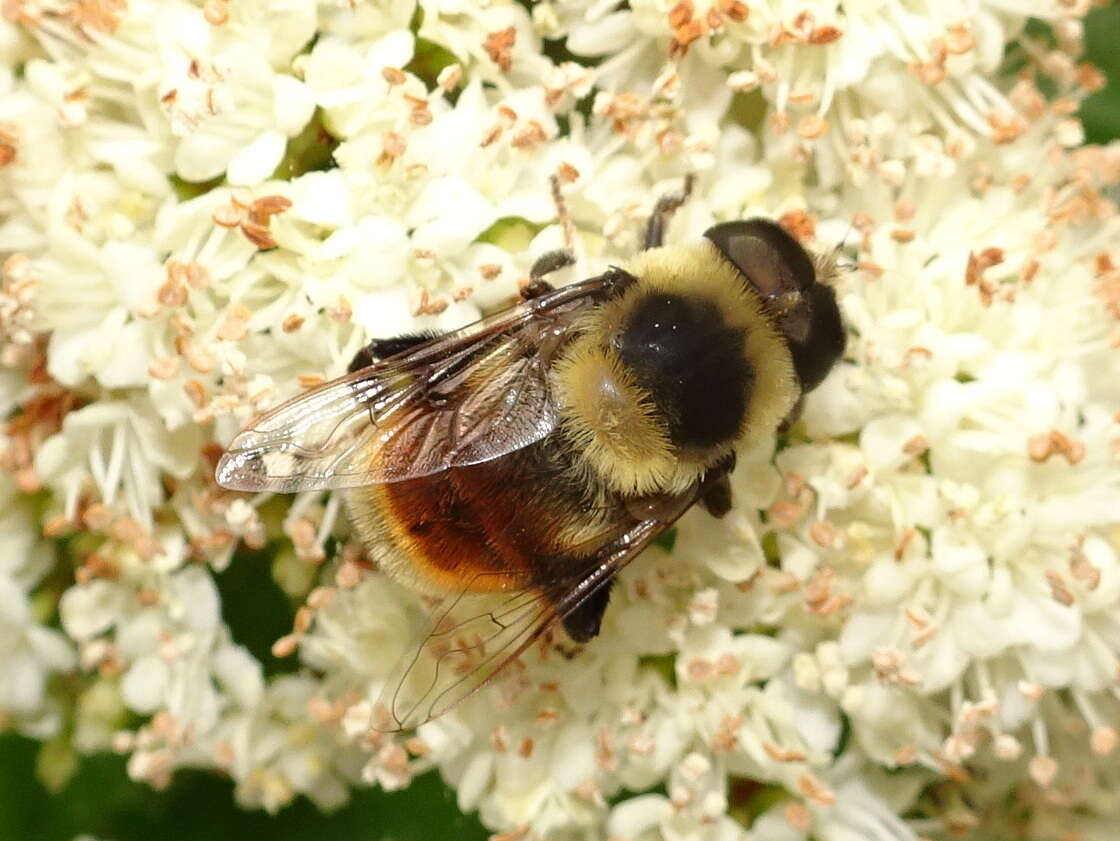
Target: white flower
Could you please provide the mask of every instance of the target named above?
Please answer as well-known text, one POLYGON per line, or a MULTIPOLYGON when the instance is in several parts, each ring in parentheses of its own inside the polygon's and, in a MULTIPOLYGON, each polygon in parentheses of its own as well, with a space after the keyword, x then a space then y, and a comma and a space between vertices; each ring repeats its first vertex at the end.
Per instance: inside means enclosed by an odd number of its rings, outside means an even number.
POLYGON ((79 497, 90 486, 97 491, 98 499, 105 505, 126 510, 135 520, 150 527, 153 511, 165 498, 160 478, 163 474, 184 478, 195 468, 201 441, 199 429, 187 426, 171 433, 160 422, 154 408, 145 397, 136 396, 126 401, 100 401, 66 416, 61 433, 47 440, 38 453, 35 466, 40 479, 54 488, 71 522, 75 522, 79 497))
POLYGON ((376 127, 386 131, 403 126, 412 111, 405 96, 425 99, 428 91, 421 81, 402 70, 414 56, 414 35, 404 26, 387 32, 364 50, 342 38, 325 37, 317 41, 311 51, 302 61, 301 68, 307 85, 315 95, 318 106, 323 109, 326 124, 335 135, 342 138, 351 137, 362 128, 376 127))
POLYGON ((0 134, 4 148, 4 187, 0 197, 11 210, 0 229, 0 245, 6 250, 42 248, 47 229, 65 225, 95 243, 128 239, 153 212, 155 204, 169 193, 166 174, 168 156, 159 139, 121 113, 110 90, 91 86, 88 71, 35 58, 23 65, 22 85, 10 87, 0 84, 0 134))
POLYGON ((501 88, 540 83, 552 64, 542 53, 539 39, 533 28, 528 11, 516 4, 486 6, 459 0, 422 0, 419 4, 424 14, 418 34, 448 50, 477 77, 501 88))
MULTIPOLYGON (((287 138, 299 133, 310 118, 315 105, 305 85, 291 75, 274 72, 265 55, 248 43, 239 43, 227 49, 213 50, 204 42, 174 45, 165 57, 166 70, 157 91, 173 133, 182 139, 175 154, 176 172, 187 181, 206 181, 225 173, 230 184, 250 187, 266 180, 279 165, 286 150, 287 138)), ((165 23, 177 36, 190 37, 192 26, 179 19, 165 23)))
POLYGON ((862 179, 873 172, 891 181, 911 167, 952 171, 957 158, 974 150, 978 139, 991 137, 1002 143, 1021 134, 1037 115, 1038 94, 1016 97, 992 82, 1007 43, 1020 37, 1026 57, 1067 86, 1078 74, 1065 52, 1046 53, 1045 46, 1020 32, 1028 15, 1053 20, 1068 50, 1079 50, 1079 17, 1088 11, 1088 4, 948 3, 920 11, 875 3, 816 3, 785 4, 750 0, 675 3, 645 0, 624 10, 586 0, 560 0, 538 6, 533 17, 548 38, 567 33, 569 48, 581 56, 606 56, 598 72, 604 87, 681 101, 694 111, 704 111, 705 102, 687 99, 701 87, 688 77, 714 70, 729 90, 746 93, 760 90, 772 109, 771 124, 778 134, 794 133, 798 145, 820 140, 822 174, 827 178, 838 164, 862 179))
POLYGON ((366 694, 379 693, 388 674, 407 653, 412 640, 412 617, 408 616, 407 607, 411 595, 379 578, 369 577, 354 589, 321 589, 316 596, 316 603, 324 606, 316 612, 314 631, 301 641, 300 654, 303 661, 313 668, 331 675, 330 683, 337 683, 345 692, 361 686, 366 694))
POLYGON ((897 775, 893 778, 849 760, 843 760, 828 774, 833 796, 828 804, 814 804, 810 800, 807 806, 791 803, 771 809, 757 818, 746 837, 752 841, 803 841, 807 838, 819 838, 825 841, 917 841, 918 836, 914 829, 898 817, 897 813, 909 807, 922 782, 918 775, 897 775))
POLYGON ((155 294, 163 275, 157 257, 150 247, 110 242, 100 249, 73 235, 72 231, 57 229, 52 235, 65 242, 56 242, 57 259, 45 260, 38 266, 40 281, 36 305, 45 329, 51 330, 50 374, 61 383, 75 387, 91 376, 111 389, 145 384, 158 327, 143 316, 155 308, 155 294))
POLYGON ((337 737, 333 725, 309 716, 319 688, 316 680, 305 676, 284 676, 272 682, 264 693, 251 704, 233 711, 216 732, 215 752, 219 761, 238 780, 235 792, 236 801, 245 808, 262 808, 274 813, 286 805, 298 794, 304 794, 322 809, 336 808, 346 802, 350 786, 355 780, 360 761, 356 749, 347 749, 337 737))
POLYGON ((233 780, 239 805, 276 811, 300 794, 333 809, 359 784, 398 790, 433 768, 494 832, 545 839, 912 841, 918 837, 1105 837, 1116 821, 1114 757, 1120 746, 1118 608, 1120 259, 1116 210, 1117 150, 1081 149, 1076 100, 1102 80, 1078 61, 1086 2, 891 3, 746 0, 555 0, 532 5, 413 2, 14 0, 0 26, 0 403, 8 418, 0 464, 13 478, 0 489, 0 716, 39 738, 64 732, 75 749, 125 752, 131 777, 162 787, 181 766, 219 769, 233 780), (652 548, 618 576, 600 636, 583 647, 536 645, 506 674, 412 735, 373 731, 399 660, 412 652, 425 601, 372 571, 347 526, 340 493, 238 495, 215 487, 211 471, 221 446, 261 410, 341 372, 369 338, 457 327, 509 303, 537 255, 564 244, 570 220, 578 259, 561 283, 630 257, 654 202, 689 173, 694 195, 672 220, 669 241, 694 239, 716 221, 770 215, 839 266, 835 282, 850 335, 846 359, 814 394, 775 455, 772 441, 739 455, 732 511, 717 521, 698 508, 679 520, 670 550, 652 548), (214 572, 241 561, 241 547, 268 552, 274 582, 301 605, 272 653, 298 657, 296 674, 273 678, 226 626, 214 572), (41 584, 57 558, 74 581, 62 594, 41 584), (571 216, 561 220, 549 190, 554 175, 571 216), (1024 28, 1029 16, 1049 20, 1051 39, 1024 28), (144 718, 134 730, 117 731, 125 714, 144 718))
POLYGON ((136 108, 173 151, 173 170, 186 181, 206 181, 225 173, 230 183, 250 186, 265 180, 282 160, 288 139, 299 133, 310 119, 315 104, 304 85, 290 73, 291 61, 315 33, 315 4, 297 1, 281 3, 215 3, 204 8, 180 2, 141 4, 119 25, 95 40, 89 62, 105 77, 132 90, 136 108))
POLYGON ((0 553, 0 714, 11 718, 22 732, 42 738, 53 735, 62 722, 56 705, 48 692, 48 680, 53 674, 69 672, 76 665, 72 641, 55 629, 47 627, 36 599, 35 588, 54 565, 54 553, 49 545, 40 539, 34 512, 16 494, 10 482, 4 479, 0 484, 0 500, 4 504, 0 517, 0 533, 4 534, 3 549, 0 553))
POLYGON ((45 627, 36 621, 27 594, 17 581, 5 574, 0 574, 0 663, 2 667, 0 682, 0 711, 14 718, 21 728, 40 737, 51 735, 60 724, 57 711, 49 708, 47 701, 47 680, 52 674, 69 671, 75 665, 75 656, 70 641, 58 631, 45 627))
MULTIPOLYGON (((1036 758, 1048 758, 1047 734, 1056 724, 1054 708, 1034 702, 1051 688, 1062 688, 1094 710, 1102 701, 1120 654, 1102 638, 1112 638, 1113 621, 1099 612, 1103 602, 1115 607, 1113 526, 1120 475, 1113 457, 1115 381, 1098 373, 1117 369, 1110 343, 1111 319, 1097 301, 1100 239, 1062 221, 1080 204, 1056 172, 1058 203, 1049 213, 1026 184, 1016 194, 1000 181, 1019 176, 1014 162, 1005 175, 995 170, 978 195, 961 199, 949 182, 912 205, 908 187, 893 197, 887 224, 863 228, 862 272, 845 279, 845 310, 858 335, 848 349, 860 367, 840 371, 810 403, 806 415, 810 434, 860 432, 858 446, 837 443, 796 446, 778 456, 786 476, 807 477, 811 491, 794 502, 799 539, 782 542, 783 564, 798 558, 797 577, 819 576, 825 567, 854 603, 838 639, 852 685, 841 696, 859 744, 880 763, 941 768, 970 760, 989 734, 1006 759, 1020 754, 1009 746, 1033 742, 1036 758), (953 718, 946 725, 937 722, 947 704, 953 718), (967 225, 966 247, 957 224, 967 225)), ((878 216, 863 192, 860 210, 878 216)))

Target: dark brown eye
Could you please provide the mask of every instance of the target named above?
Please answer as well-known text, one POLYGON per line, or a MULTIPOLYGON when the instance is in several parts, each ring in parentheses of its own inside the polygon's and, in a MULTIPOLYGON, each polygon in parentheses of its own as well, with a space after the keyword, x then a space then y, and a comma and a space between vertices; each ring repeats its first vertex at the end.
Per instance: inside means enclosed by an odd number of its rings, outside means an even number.
POLYGON ((721 223, 710 228, 705 235, 741 274, 762 299, 787 342, 802 389, 807 392, 820 383, 844 352, 845 336, 834 289, 818 282, 813 262, 806 250, 785 230, 770 220, 755 218, 750 220, 721 223))
POLYGON ((704 234, 747 279, 755 290, 765 299, 775 298, 786 293, 806 291, 815 281, 815 270, 811 259, 802 246, 778 224, 766 219, 754 219, 716 224, 704 234))

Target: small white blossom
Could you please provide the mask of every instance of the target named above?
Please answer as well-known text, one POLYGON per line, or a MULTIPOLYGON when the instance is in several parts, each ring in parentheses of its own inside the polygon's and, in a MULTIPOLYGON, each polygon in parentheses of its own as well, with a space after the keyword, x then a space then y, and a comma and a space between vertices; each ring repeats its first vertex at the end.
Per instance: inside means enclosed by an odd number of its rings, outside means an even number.
POLYGON ((108 506, 121 506, 141 523, 150 524, 152 512, 164 498, 160 477, 163 473, 184 479, 196 466, 201 437, 197 428, 185 427, 172 434, 161 424, 154 409, 146 398, 137 396, 125 401, 101 401, 68 415, 59 434, 49 439, 38 453, 35 468, 43 481, 55 488, 70 520, 75 521, 79 496, 89 487, 95 489, 101 502, 108 506))

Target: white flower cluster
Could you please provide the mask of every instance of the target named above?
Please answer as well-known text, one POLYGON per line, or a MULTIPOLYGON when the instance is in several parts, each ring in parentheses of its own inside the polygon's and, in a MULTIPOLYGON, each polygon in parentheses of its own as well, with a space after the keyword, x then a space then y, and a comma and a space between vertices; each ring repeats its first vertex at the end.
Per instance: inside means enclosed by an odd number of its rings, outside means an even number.
POLYGON ((219 768, 234 780, 240 805, 278 810, 300 793, 331 809, 356 785, 403 786, 435 767, 498 838, 769 841, 1114 837, 1120 699, 1120 221, 1105 194, 1120 181, 1120 148, 1083 148, 1076 104, 1102 80, 1078 59, 1086 0, 917 3, 819 0, 555 0, 535 4, 356 0, 8 0, 0 20, 0 404, 9 415, 0 457, 0 724, 42 738, 69 732, 74 751, 124 751, 132 777, 164 786, 179 766, 219 768), (251 415, 340 372, 368 338, 459 326, 511 299, 534 257, 561 242, 548 176, 558 176, 576 228, 582 271, 632 253, 653 200, 694 173, 695 195, 674 220, 671 239, 695 237, 715 220, 771 215, 817 251, 843 246, 851 261, 836 282, 849 332, 848 358, 817 392, 783 447, 740 454, 733 512, 719 522, 696 510, 682 520, 672 549, 652 548, 622 575, 600 636, 578 653, 550 647, 417 733, 390 736, 368 728, 392 666, 406 649, 421 600, 369 568, 333 494, 246 497, 217 489, 211 474, 222 447, 251 415), (273 678, 231 632, 215 580, 243 547, 268 552, 272 583, 301 605, 272 653, 298 658, 299 671, 273 678))

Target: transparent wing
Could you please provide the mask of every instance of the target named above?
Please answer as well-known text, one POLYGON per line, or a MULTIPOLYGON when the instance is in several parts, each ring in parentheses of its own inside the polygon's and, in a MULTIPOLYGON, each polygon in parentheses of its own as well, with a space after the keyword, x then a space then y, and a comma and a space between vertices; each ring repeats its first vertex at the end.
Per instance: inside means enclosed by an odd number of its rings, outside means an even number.
POLYGON ((586 559, 583 570, 573 570, 569 585, 564 587, 527 589, 491 598, 491 604, 480 611, 462 610, 474 583, 456 598, 445 601, 434 618, 431 629, 418 648, 399 663, 389 679, 378 706, 381 711, 388 710, 388 719, 375 719, 374 728, 389 732, 411 729, 437 717, 485 685, 632 560, 688 508, 695 496, 682 499, 680 511, 667 520, 643 520, 621 535, 604 536, 602 551, 586 559))
POLYGON ((546 350, 561 339, 578 312, 594 301, 604 282, 598 276, 515 306, 445 336, 325 384, 272 409, 236 436, 216 469, 217 483, 233 490, 286 492, 350 487, 422 477, 453 467, 488 461, 539 440, 554 430, 557 419, 548 379, 546 350))

